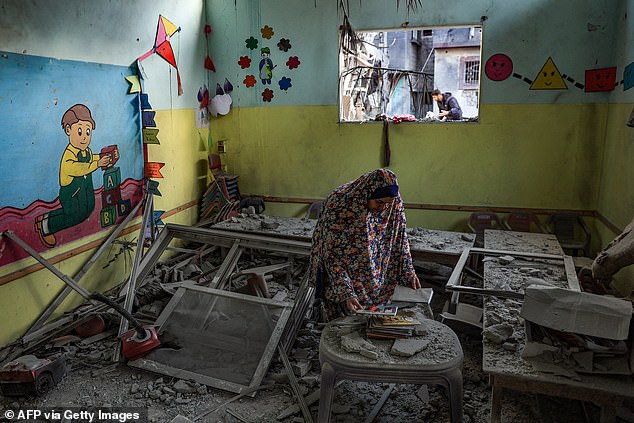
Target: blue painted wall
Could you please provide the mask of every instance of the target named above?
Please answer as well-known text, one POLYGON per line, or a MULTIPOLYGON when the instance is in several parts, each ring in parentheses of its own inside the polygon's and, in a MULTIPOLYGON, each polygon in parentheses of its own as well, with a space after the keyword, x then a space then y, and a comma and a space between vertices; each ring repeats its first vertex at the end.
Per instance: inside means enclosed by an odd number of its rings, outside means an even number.
MULTIPOLYGON (((617 66, 617 79, 622 80, 624 67, 634 60, 634 53, 621 50, 623 33, 618 29, 622 24, 625 0, 551 0, 529 1, 487 0, 458 1, 436 0, 424 1, 422 9, 408 15, 403 1, 397 12, 395 0, 363 0, 350 2, 349 18, 354 27, 364 29, 483 24, 483 63, 494 53, 503 53, 512 58, 515 72, 533 81, 549 57, 553 59, 559 71, 584 85, 586 70, 617 66)), ((251 36, 273 47, 281 37, 291 40, 292 50, 287 53, 270 50, 279 65, 277 70, 292 75, 292 89, 276 95, 269 105, 332 105, 337 103, 338 31, 342 18, 334 1, 319 0, 315 1, 253 0, 237 2, 230 0, 207 0, 208 19, 214 28, 210 41, 210 47, 218 72, 211 77, 221 84, 226 76, 235 84, 234 105, 246 107, 263 105, 260 88, 245 88, 242 82, 248 72, 239 68, 238 61, 241 56, 254 53, 246 47, 245 40, 251 36), (284 70, 284 61, 291 52, 301 58, 300 68, 293 70, 284 70), (270 41, 263 39, 260 29, 266 25, 272 27, 275 33, 270 41)), ((609 92, 586 93, 568 81, 568 90, 529 90, 529 84, 515 77, 495 83, 482 75, 481 104, 604 103, 611 96, 609 92)), ((613 101, 629 101, 622 96, 616 96, 613 101)))
MULTIPOLYGON (((104 147, 114 144, 118 146, 121 158, 116 165, 120 168, 122 181, 129 178, 140 180, 143 176, 142 142, 140 132, 140 120, 137 95, 128 94, 129 85, 124 77, 134 74, 129 67, 62 60, 44 57, 0 52, 0 143, 3 147, 3 159, 0 163, 0 171, 2 175, 2 189, 0 193, 0 207, 24 208, 36 200, 51 201, 58 197, 60 160, 69 140, 61 126, 61 119, 66 110, 78 103, 86 105, 91 111, 96 126, 91 139, 90 149, 97 154, 104 147)), ((96 190, 103 185, 100 171, 91 175, 96 190)))

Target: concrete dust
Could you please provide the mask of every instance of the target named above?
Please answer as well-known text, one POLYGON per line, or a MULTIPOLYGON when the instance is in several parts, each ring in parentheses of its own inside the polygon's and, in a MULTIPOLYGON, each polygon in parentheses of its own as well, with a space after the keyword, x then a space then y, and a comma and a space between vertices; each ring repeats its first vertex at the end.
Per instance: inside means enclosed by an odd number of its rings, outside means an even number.
MULTIPOLYGON (((58 385, 42 397, 0 397, 0 410, 40 407, 117 406, 141 407, 148 409, 150 422, 169 422, 178 415, 193 419, 205 411, 220 406, 236 394, 212 388, 194 382, 148 372, 110 362, 116 341, 113 336, 85 345, 77 339, 55 347, 53 341, 33 353, 40 357, 64 352, 69 373, 58 385)), ((304 421, 300 411, 278 421, 283 411, 297 404, 281 362, 276 355, 262 383, 273 386, 257 392, 255 396, 238 399, 197 421, 210 423, 267 422, 300 423, 304 421)), ((429 401, 422 401, 417 394, 421 386, 397 384, 374 421, 378 423, 443 422, 449 421, 448 398, 444 388, 431 385, 427 388, 429 401)), ((482 338, 456 330, 464 351, 463 377, 464 385, 464 423, 484 423, 489 421, 490 388, 487 375, 482 371, 482 338)), ((356 423, 364 421, 389 385, 384 383, 372 383, 344 381, 335 389, 332 423, 356 423)), ((322 325, 315 320, 305 319, 289 355, 292 364, 310 361, 309 372, 298 378, 300 388, 306 396, 319 390, 320 368, 318 351, 322 325)), ((506 391, 503 402, 502 420, 517 423, 527 423, 541 420, 534 395, 506 391)), ((286 300, 294 298, 298 286, 287 283, 285 271, 279 271, 268 285, 272 296, 280 292, 288 295, 286 300)), ((499 322, 519 320, 519 309, 506 304, 497 315, 491 314, 487 320, 499 322)), ((154 300, 148 298, 143 309, 146 315, 159 315, 161 306, 167 304, 167 299, 154 300)), ((451 294, 439 292, 434 295, 432 303, 434 313, 437 317, 451 294)), ((262 260, 242 258, 237 267, 243 269, 269 264, 262 260)), ((446 352, 436 349, 426 348, 418 354, 430 354, 429 360, 442 356, 446 352)), ((308 407, 316 420, 318 401, 308 407)), ((558 410, 566 415, 566 402, 558 410)), ((156 273, 164 277, 165 270, 158 269, 156 273)), ((117 322, 113 320, 109 326, 116 328, 117 322)), ((518 338, 524 334, 513 334, 513 338, 518 338)), ((514 363, 507 364, 517 366, 521 359, 514 363)))

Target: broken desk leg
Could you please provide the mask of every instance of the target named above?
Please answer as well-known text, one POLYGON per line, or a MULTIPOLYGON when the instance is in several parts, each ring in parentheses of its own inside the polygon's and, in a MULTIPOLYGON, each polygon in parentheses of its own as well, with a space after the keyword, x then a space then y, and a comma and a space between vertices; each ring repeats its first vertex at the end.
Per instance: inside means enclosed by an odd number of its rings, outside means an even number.
POLYGON ((389 385, 389 386, 384 392, 382 396, 373 409, 369 416, 365 419, 364 423, 372 423, 380 412, 383 406, 394 389, 396 385, 394 383, 389 385))
POLYGON ((306 423, 313 423, 312 416, 305 401, 300 389, 296 378, 289 360, 283 347, 280 345, 277 349, 284 366, 289 378, 289 381, 294 392, 306 423))
POLYGON ((490 418, 490 423, 501 423, 501 396, 503 388, 499 387, 496 387, 494 378, 491 374, 490 378, 492 387, 491 397, 490 418))

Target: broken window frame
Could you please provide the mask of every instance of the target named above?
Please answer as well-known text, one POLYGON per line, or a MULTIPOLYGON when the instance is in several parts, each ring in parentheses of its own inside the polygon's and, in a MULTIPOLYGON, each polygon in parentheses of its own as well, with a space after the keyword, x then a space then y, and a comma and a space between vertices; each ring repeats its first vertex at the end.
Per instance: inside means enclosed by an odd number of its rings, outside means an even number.
MULTIPOLYGON (((261 382, 260 372, 264 376, 276 347, 288 352, 292 347, 295 337, 310 304, 315 288, 309 285, 307 273, 302 279, 294 303, 285 303, 258 297, 245 295, 222 290, 227 284, 244 248, 249 248, 300 256, 309 256, 311 247, 311 242, 250 233, 244 233, 228 230, 188 226, 170 223, 165 225, 139 265, 137 273, 136 286, 140 287, 166 250, 170 249, 169 244, 175 239, 207 244, 212 244, 230 250, 211 283, 211 288, 195 285, 193 281, 189 283, 184 281, 162 313, 172 312, 176 306, 171 304, 178 295, 178 302, 186 292, 182 289, 195 287, 204 290, 211 290, 223 293, 227 296, 239 296, 258 303, 264 302, 278 306, 282 304, 289 304, 293 310, 283 310, 284 318, 280 317, 275 328, 276 332, 280 326, 279 334, 275 332, 277 340, 269 344, 263 357, 269 361, 261 362, 256 371, 258 378, 252 379, 249 387, 222 380, 214 380, 208 376, 177 369, 151 360, 144 359, 128 362, 131 366, 172 376, 181 377, 185 376, 204 384, 213 383, 215 387, 238 393, 253 391, 251 395, 255 395, 255 389, 250 389, 261 382), (271 357, 264 357, 270 353, 271 357), (272 345, 272 351, 268 350, 272 345)), ((161 314, 155 323, 160 326, 168 319, 161 314)))
POLYGON ((212 387, 240 394, 255 387, 259 386, 267 371, 289 319, 294 304, 289 302, 280 302, 269 299, 222 290, 193 285, 187 285, 178 289, 157 320, 155 324, 158 328, 160 338, 162 328, 181 301, 187 291, 195 291, 201 294, 206 294, 241 301, 252 304, 278 308, 282 309, 267 344, 249 384, 245 385, 182 369, 147 358, 143 358, 128 362, 129 366, 187 380, 191 380, 212 387))
POLYGON ((273 251, 305 256, 310 254, 311 242, 292 240, 269 236, 218 229, 197 227, 168 223, 161 231, 159 235, 145 255, 139 266, 136 286, 138 287, 151 271, 165 251, 172 240, 176 239, 207 244, 212 244, 231 249, 230 256, 235 260, 225 266, 225 261, 212 281, 211 288, 219 288, 226 282, 238 259, 235 255, 241 254, 241 247, 273 251))

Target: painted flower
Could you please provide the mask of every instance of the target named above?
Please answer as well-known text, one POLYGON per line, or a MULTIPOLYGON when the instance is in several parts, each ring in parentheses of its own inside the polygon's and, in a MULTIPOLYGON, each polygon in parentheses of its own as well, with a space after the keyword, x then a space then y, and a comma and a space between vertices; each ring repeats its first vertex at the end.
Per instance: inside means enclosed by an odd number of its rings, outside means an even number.
POLYGON ((279 82, 280 89, 285 91, 289 89, 288 88, 292 87, 291 79, 286 77, 282 77, 279 82))
POLYGON ((292 56, 287 60, 286 65, 290 68, 288 69, 293 69, 298 67, 299 66, 301 62, 299 60, 297 56, 292 56))
POLYGON ((258 40, 251 36, 251 37, 245 40, 246 46, 248 48, 252 50, 258 49, 257 48, 258 44, 258 40))
POLYGON ((262 37, 267 39, 271 39, 274 33, 273 29, 267 25, 265 25, 261 30, 262 37))
POLYGON ((290 40, 283 38, 281 38, 277 45, 280 50, 286 52, 290 49, 291 49, 291 45, 290 40))
POLYGON ((255 76, 253 75, 247 75, 243 81, 246 87, 253 87, 256 83, 257 82, 255 76))
POLYGON ((246 69, 246 68, 250 67, 251 61, 251 59, 247 56, 241 56, 239 61, 238 62, 242 69, 246 69))
POLYGON ((268 102, 272 101, 271 100, 274 96, 274 92, 271 90, 267 88, 262 93, 263 101, 268 102))

